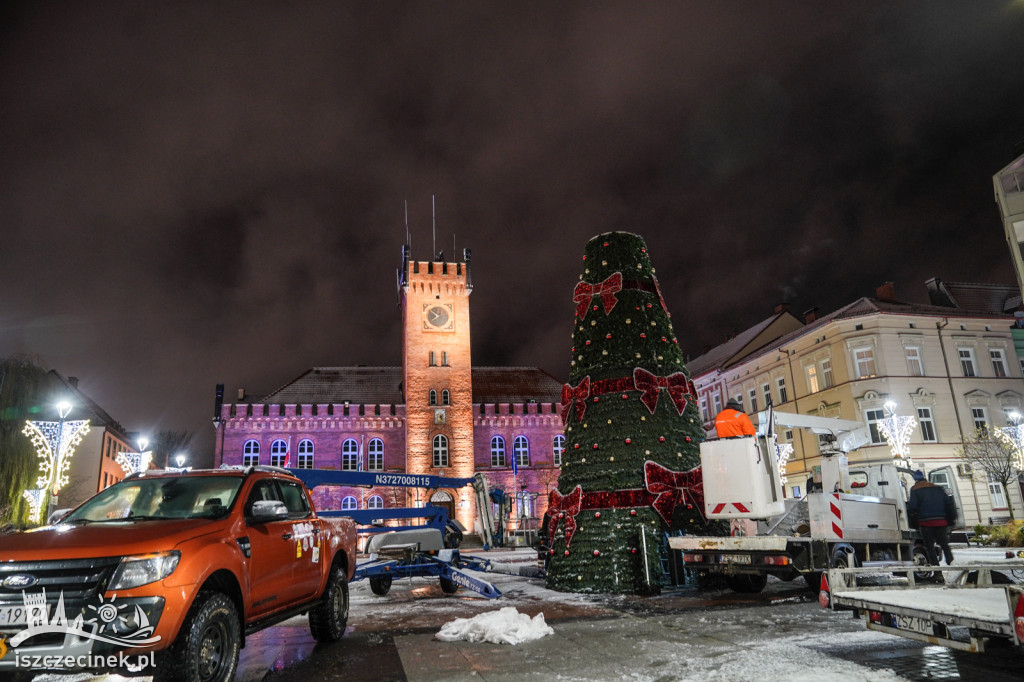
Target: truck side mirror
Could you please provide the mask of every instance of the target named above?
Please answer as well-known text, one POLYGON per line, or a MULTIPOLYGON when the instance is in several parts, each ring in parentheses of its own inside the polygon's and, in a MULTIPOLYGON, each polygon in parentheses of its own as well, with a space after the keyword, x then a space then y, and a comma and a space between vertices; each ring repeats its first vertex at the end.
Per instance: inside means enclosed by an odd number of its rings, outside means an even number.
POLYGON ((285 519, 288 515, 288 511, 284 502, 277 500, 259 500, 254 503, 248 520, 252 523, 265 523, 285 519))

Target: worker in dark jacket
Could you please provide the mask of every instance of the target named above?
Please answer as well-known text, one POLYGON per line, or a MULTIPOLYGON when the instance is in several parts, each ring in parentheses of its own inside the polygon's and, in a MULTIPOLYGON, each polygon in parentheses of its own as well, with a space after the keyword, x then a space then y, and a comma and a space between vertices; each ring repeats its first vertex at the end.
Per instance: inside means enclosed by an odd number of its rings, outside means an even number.
POLYGON ((715 430, 719 438, 726 438, 744 436, 754 436, 756 432, 749 418, 742 410, 741 404, 736 399, 731 399, 726 403, 726 408, 717 415, 715 421, 715 430))
POLYGON ((952 497, 947 495, 945 490, 927 480, 923 471, 917 470, 912 473, 915 483, 911 489, 907 509, 911 525, 919 529, 929 561, 932 565, 938 565, 938 560, 934 552, 934 545, 939 544, 948 565, 952 564, 953 556, 949 546, 947 527, 956 520, 956 507, 952 497))

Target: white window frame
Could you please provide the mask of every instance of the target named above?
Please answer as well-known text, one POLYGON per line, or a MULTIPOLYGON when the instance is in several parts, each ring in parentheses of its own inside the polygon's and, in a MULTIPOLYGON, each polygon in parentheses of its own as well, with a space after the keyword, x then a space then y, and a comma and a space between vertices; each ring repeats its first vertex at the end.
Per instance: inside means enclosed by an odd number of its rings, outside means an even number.
POLYGON ((270 466, 284 467, 288 448, 287 443, 284 439, 276 439, 271 443, 270 460, 270 466))
POLYGON ((855 370, 855 378, 860 379, 878 377, 878 369, 875 357, 875 347, 871 345, 851 347, 851 354, 855 370))
POLYGON ((924 376, 923 358, 920 346, 909 345, 904 347, 908 372, 909 376, 924 376))
POLYGON ((1000 511, 1008 509, 1007 491, 1001 482, 994 479, 991 473, 988 473, 988 487, 991 504, 993 511, 1000 511))
POLYGON ((939 442, 934 418, 930 407, 916 407, 919 425, 922 437, 922 442, 931 443, 935 443, 939 442))
POLYGON ((764 400, 766 410, 768 406, 772 401, 771 388, 769 382, 764 382, 761 386, 762 393, 764 400))
POLYGON ((435 468, 449 467, 449 451, 448 438, 442 434, 436 434, 432 441, 432 466, 435 468))
POLYGON ((988 417, 988 409, 984 406, 971 406, 971 414, 973 426, 976 431, 981 430, 989 431, 990 425, 988 417))
POLYGON ((995 377, 1004 378, 1008 376, 1008 372, 1006 360, 1006 352, 1001 348, 989 348, 989 352, 994 374, 995 377))
POLYGON ((384 443, 382 439, 378 438, 372 438, 367 445, 367 471, 382 471, 384 468, 384 443))
POLYGON ((874 408, 872 409, 866 409, 864 413, 870 436, 870 441, 872 445, 884 445, 885 441, 878 428, 877 424, 885 418, 885 411, 881 408, 874 408))
POLYGON ((819 364, 821 376, 821 384, 823 390, 833 387, 835 384, 833 370, 830 356, 825 356, 820 360, 819 364))
POLYGON ((299 441, 297 449, 297 468, 304 469, 311 469, 315 468, 314 445, 312 439, 303 439, 299 441))
POLYGON ((751 413, 756 413, 758 409, 757 406, 757 396, 755 387, 748 390, 748 395, 750 399, 750 409, 751 413))
POLYGON ((721 412, 722 406, 721 399, 721 395, 716 391, 712 397, 712 401, 714 409, 714 416, 721 412))
POLYGON ((499 435, 494 435, 490 441, 491 463, 491 467, 502 468, 506 467, 506 452, 505 439, 499 435))
POLYGON ((788 396, 786 384, 784 375, 776 378, 776 385, 777 391, 779 395, 779 403, 780 405, 788 402, 788 396))
POLYGON ((553 438, 552 448, 553 454, 553 466, 561 466, 565 447, 565 436, 557 433, 553 438))
POLYGON ((430 389, 428 396, 428 406, 437 406, 437 393, 436 389, 430 389))
POLYGON ((371 510, 382 509, 384 508, 384 501, 382 496, 378 495, 373 495, 367 499, 367 506, 366 508, 371 510))
POLYGON ((530 466, 530 452, 529 441, 527 437, 523 435, 519 435, 514 438, 513 445, 513 454, 516 459, 517 468, 530 466))
POLYGON ((358 442, 352 438, 348 438, 343 442, 341 450, 341 470, 346 471, 357 471, 359 468, 359 449, 358 442))
POLYGON ((817 364, 810 364, 805 367, 805 373, 807 380, 809 394, 817 393, 820 389, 817 373, 818 374, 817 364))
POLYGON ((709 421, 708 409, 708 405, 707 396, 700 397, 700 411, 702 419, 705 422, 709 421))
POLYGON ((242 466, 255 466, 259 465, 260 451, 260 443, 256 440, 252 439, 245 442, 243 448, 242 466))
POLYGON ((441 404, 445 406, 450 406, 450 393, 448 389, 443 389, 441 393, 441 404))
POLYGON ((969 347, 959 346, 957 350, 962 373, 964 377, 977 377, 977 364, 975 356, 974 349, 969 347))
POLYGON ((355 496, 349 495, 343 498, 341 502, 341 510, 354 510, 358 509, 358 502, 355 496))

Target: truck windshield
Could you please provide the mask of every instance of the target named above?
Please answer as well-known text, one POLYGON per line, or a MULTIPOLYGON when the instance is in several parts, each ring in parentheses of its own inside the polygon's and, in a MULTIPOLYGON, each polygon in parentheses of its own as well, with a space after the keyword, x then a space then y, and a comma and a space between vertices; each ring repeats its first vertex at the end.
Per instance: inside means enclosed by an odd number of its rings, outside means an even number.
POLYGON ((226 515, 236 496, 243 479, 238 476, 182 476, 176 477, 137 478, 121 482, 103 490, 63 519, 61 523, 202 518, 216 518, 226 515))

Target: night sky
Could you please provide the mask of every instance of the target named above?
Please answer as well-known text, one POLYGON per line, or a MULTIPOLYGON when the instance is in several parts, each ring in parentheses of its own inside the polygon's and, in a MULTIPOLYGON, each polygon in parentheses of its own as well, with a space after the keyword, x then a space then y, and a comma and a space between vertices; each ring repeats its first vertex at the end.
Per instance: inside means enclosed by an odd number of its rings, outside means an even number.
POLYGON ((573 294, 585 242, 600 231, 629 230, 645 237, 680 341, 691 356, 768 316, 777 302, 828 312, 893 280, 901 299, 926 302, 925 279, 1014 283, 990 177, 1020 154, 1024 133, 1024 1, 990 2, 501 2, 222 3, 86 2, 6 4, 0 22, 0 356, 22 353, 81 381, 80 387, 131 431, 193 429, 198 451, 212 448, 214 384, 266 394, 313 366, 399 365, 401 345, 395 278, 405 236, 405 201, 415 260, 431 259, 431 196, 436 196, 436 250, 473 249, 473 363, 538 366, 564 380, 568 375, 573 294))

